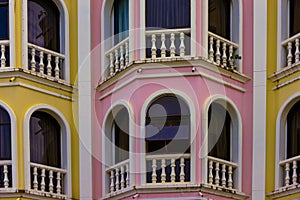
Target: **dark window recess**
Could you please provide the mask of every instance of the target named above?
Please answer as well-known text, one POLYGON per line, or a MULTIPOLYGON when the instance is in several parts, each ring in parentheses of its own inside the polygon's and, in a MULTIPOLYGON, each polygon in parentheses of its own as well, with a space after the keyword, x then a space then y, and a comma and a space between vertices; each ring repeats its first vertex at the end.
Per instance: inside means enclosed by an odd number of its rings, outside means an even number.
POLYGON ((55 3, 51 0, 42 0, 44 1, 36 0, 28 0, 28 42, 60 53, 60 13, 55 3))
POLYGON ((8 5, 8 1, 6 0, 0 0, 0 40, 4 40, 9 39, 9 18, 8 11, 9 13, 8 5))
POLYGON ((291 109, 288 114, 287 119, 287 149, 286 156, 287 154, 287 159, 290 158, 300 155, 300 101, 298 101, 291 109))
POLYGON ((290 37, 291 37, 296 34, 300 32, 300 20, 299 22, 300 16, 300 1, 298 0, 290 0, 290 17, 289 15, 290 21, 289 23, 290 27, 290 37))
POLYGON ((190 12, 191 8, 190 4, 190 0, 146 0, 146 27, 155 29, 158 28, 165 28, 169 29, 174 28, 189 28, 191 23, 191 19, 190 12))
POLYGON ((227 39, 230 40, 230 30, 231 22, 230 24, 231 12, 230 5, 231 1, 229 0, 209 0, 209 13, 208 20, 209 28, 208 26, 209 31, 227 39))
MULTIPOLYGON (((0 107, 0 160, 11 160, 11 123, 9 115, 7 111, 0 107)), ((0 171, 3 172, 3 171, 4 170, 0 171)), ((0 179, 0 180, 4 180, 2 179, 0 179)))
POLYGON ((231 144, 231 118, 229 114, 223 106, 217 103, 212 103, 209 109, 208 114, 208 146, 209 156, 210 156, 230 161, 231 154, 230 150, 231 144))
POLYGON ((39 111, 35 111, 32 115, 30 119, 30 158, 31 162, 32 162, 54 167, 61 168, 61 128, 58 122, 52 116, 47 113, 39 111))
POLYGON ((129 21, 129 5, 128 0, 115 0, 113 5, 114 21, 114 32, 113 32, 115 39, 115 44, 119 43, 127 37, 128 37, 129 21))

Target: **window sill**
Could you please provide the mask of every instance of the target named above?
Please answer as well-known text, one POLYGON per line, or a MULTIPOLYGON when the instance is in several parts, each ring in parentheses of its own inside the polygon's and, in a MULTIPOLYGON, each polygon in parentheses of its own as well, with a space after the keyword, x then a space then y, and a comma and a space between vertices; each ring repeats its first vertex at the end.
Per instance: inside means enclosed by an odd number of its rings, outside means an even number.
POLYGON ((300 62, 294 64, 290 67, 285 67, 274 73, 269 76, 268 78, 274 82, 278 81, 291 75, 297 72, 298 71, 300 71, 300 62))
POLYGON ((296 184, 298 185, 293 185, 286 187, 282 187, 266 195, 270 197, 272 198, 270 199, 275 199, 285 197, 289 195, 297 194, 300 193, 300 184, 296 184))

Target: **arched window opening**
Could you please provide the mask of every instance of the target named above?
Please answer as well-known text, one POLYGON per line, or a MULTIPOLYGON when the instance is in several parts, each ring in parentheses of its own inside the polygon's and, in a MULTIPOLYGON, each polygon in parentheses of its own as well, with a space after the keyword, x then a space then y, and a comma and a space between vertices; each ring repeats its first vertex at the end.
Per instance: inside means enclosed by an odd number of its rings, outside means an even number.
POLYGON ((298 101, 291 109, 288 114, 287 119, 287 138, 286 153, 286 157, 287 159, 290 158, 300 155, 300 101, 298 101))
POLYGON ((115 0, 113 4, 112 13, 112 17, 111 15, 112 21, 112 33, 114 37, 114 44, 117 44, 123 40, 128 37, 129 23, 129 5, 128 0, 115 0))
POLYGON ((150 105, 147 111, 145 120, 146 124, 145 130, 146 132, 145 142, 147 171, 147 183, 181 182, 190 182, 190 112, 186 103, 182 100, 173 95, 167 95, 169 96, 164 96, 157 99, 150 105), (153 173, 154 169, 157 176, 153 177, 153 173), (170 172, 175 169, 175 174, 170 172))
POLYGON ((51 0, 45 0, 41 1, 37 0, 28 0, 28 42, 36 45, 56 52, 60 52, 60 13, 55 3, 51 0))
POLYGON ((300 1, 298 0, 290 0, 289 8, 290 12, 289 20, 290 30, 289 28, 290 33, 289 36, 291 37, 295 35, 300 32, 300 21, 299 23, 300 15, 300 11, 299 13, 300 7, 300 1))

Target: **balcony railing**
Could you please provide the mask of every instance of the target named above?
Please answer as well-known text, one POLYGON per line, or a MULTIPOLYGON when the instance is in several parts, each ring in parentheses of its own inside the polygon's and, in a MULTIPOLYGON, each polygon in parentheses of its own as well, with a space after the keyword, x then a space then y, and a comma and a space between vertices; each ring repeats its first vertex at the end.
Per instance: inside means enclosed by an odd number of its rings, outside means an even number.
POLYGON ((156 184, 170 184, 183 183, 190 182, 190 154, 171 154, 167 155, 147 155, 146 157, 147 169, 147 183, 156 184))
POLYGON ((65 57, 64 55, 44 48, 30 43, 28 43, 29 61, 28 68, 32 74, 54 81, 64 81, 65 79, 65 67, 64 63, 65 57))
POLYGON ((125 160, 125 161, 119 163, 113 166, 106 169, 106 174, 108 175, 110 184, 109 187, 110 187, 109 192, 110 193, 112 193, 124 190, 125 188, 129 187, 130 182, 129 177, 129 160, 125 160))
POLYGON ((235 163, 231 162, 221 159, 208 156, 208 185, 218 188, 233 190, 237 188, 234 188, 234 180, 235 172, 234 174, 235 169, 239 166, 235 163))
POLYGON ((300 46, 299 48, 300 42, 299 43, 300 37, 300 33, 282 42, 282 46, 285 50, 286 48, 286 60, 284 68, 285 67, 291 67, 292 65, 299 64, 300 58, 300 46))
POLYGON ((282 161, 279 163, 283 172, 284 173, 282 177, 284 177, 283 183, 281 187, 281 189, 287 188, 294 187, 300 184, 299 176, 300 170, 300 168, 298 167, 300 164, 300 155, 282 161))
POLYGON ((8 189, 12 187, 12 162, 9 160, 1 160, 0 163, 0 191, 8 189))
POLYGON ((31 182, 30 193, 38 195, 62 199, 66 199, 66 196, 64 187, 65 179, 67 172, 65 169, 61 169, 34 163, 30 163, 31 182))
POLYGON ((232 42, 213 33, 209 32, 208 31, 209 42, 208 55, 208 59, 212 62, 217 64, 218 65, 227 69, 234 69, 234 65, 235 65, 233 57, 232 57, 237 50, 238 49, 238 45, 232 42))
POLYGON ((147 58, 151 58, 152 60, 157 59, 171 58, 182 57, 190 55, 190 29, 188 28, 186 29, 178 29, 156 30, 146 31, 146 56, 147 58))
POLYGON ((9 59, 9 40, 0 40, 0 47, 1 53, 0 60, 1 64, 0 65, 0 69, 3 68, 7 67, 9 59))

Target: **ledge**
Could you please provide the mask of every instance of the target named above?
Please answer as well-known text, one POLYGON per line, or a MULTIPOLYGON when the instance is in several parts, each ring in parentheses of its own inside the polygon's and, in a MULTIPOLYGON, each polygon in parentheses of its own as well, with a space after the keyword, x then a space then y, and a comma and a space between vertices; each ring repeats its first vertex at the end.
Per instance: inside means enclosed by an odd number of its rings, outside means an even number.
POLYGON ((272 192, 267 194, 267 196, 273 198, 271 199, 275 199, 287 196, 289 195, 298 194, 300 193, 300 184, 296 185, 294 185, 286 187, 283 187, 272 192))
POLYGON ((294 64, 290 67, 285 67, 278 71, 268 76, 269 79, 273 81, 271 82, 275 82, 280 80, 298 71, 300 71, 300 62, 295 64, 294 64))

